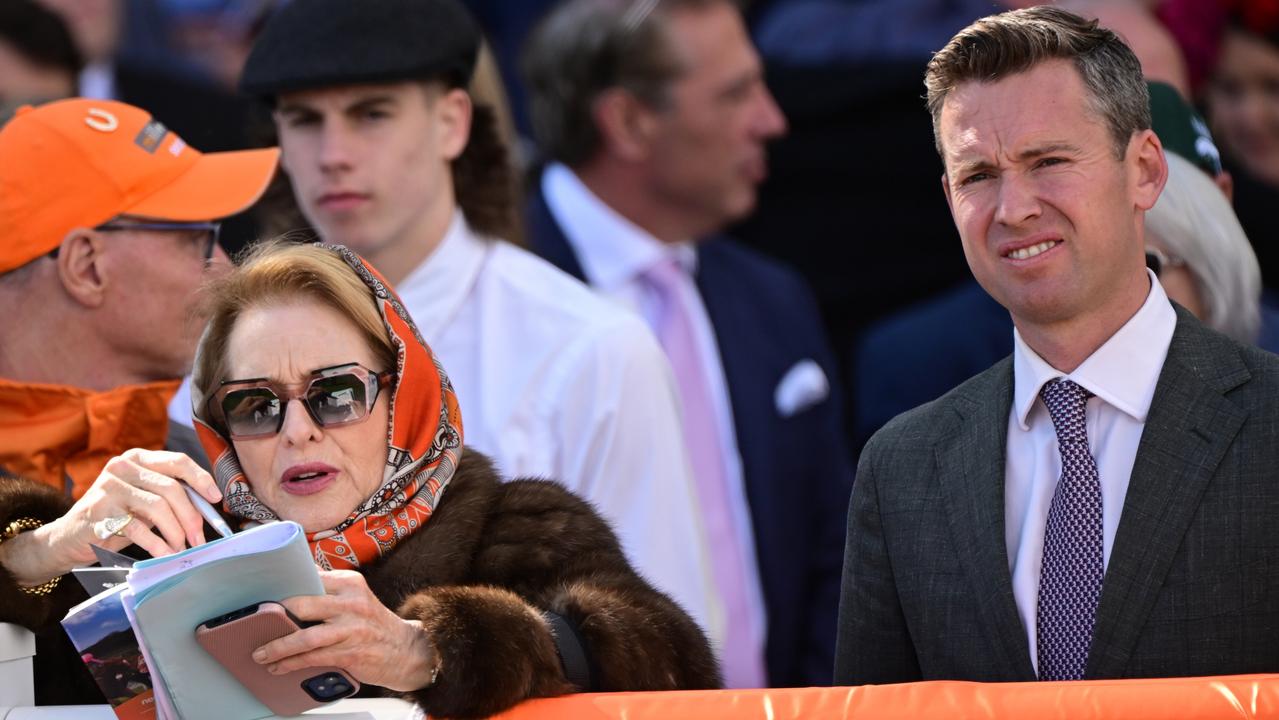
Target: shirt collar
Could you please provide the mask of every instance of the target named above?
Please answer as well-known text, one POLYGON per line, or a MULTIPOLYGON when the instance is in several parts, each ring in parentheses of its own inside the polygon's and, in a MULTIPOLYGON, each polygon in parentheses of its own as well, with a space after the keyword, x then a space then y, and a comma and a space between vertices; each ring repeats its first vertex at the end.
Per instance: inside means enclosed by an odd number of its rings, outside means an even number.
POLYGON ((1014 405, 1021 430, 1029 430, 1029 415, 1043 385, 1056 378, 1066 377, 1139 422, 1145 422, 1176 325, 1176 314, 1157 278, 1147 269, 1151 287, 1145 302, 1134 316, 1071 373, 1064 373, 1054 368, 1027 345, 1014 328, 1014 405))
POLYGON ((489 244, 474 233, 460 210, 455 210, 453 218, 440 243, 428 257, 404 279, 401 285, 413 298, 413 316, 424 338, 438 338, 443 329, 450 324, 471 292, 485 260, 489 244))
POLYGON ((543 193, 552 214, 564 232, 589 282, 607 292, 617 289, 666 259, 673 259, 692 275, 696 268, 696 254, 690 242, 664 243, 617 212, 596 195, 568 167, 554 162, 545 169, 541 181, 543 193))

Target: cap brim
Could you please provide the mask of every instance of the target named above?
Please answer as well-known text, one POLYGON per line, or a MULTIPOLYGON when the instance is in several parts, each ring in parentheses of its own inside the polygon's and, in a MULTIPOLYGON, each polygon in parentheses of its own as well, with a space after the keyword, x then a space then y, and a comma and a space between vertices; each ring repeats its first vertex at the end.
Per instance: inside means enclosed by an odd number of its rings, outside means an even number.
POLYGON ((252 206, 263 194, 274 175, 279 156, 278 148, 224 152, 203 154, 188 170, 166 186, 133 206, 124 210, 122 214, 181 221, 213 220, 236 214, 252 206))

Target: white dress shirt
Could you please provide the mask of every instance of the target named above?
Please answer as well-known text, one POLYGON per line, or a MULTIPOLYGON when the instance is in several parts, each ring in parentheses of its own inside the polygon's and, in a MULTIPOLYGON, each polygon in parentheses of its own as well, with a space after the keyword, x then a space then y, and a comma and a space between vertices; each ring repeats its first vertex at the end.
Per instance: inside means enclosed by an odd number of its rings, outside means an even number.
MULTIPOLYGON (((460 401, 465 445, 489 456, 506 477, 542 477, 556 480, 592 503, 613 526, 631 563, 650 583, 676 600, 715 641, 725 632, 722 606, 715 589, 679 414, 677 393, 669 364, 650 330, 633 314, 601 298, 584 285, 538 257, 511 244, 477 236, 458 211, 438 248, 395 288, 424 338, 440 359, 460 401)), ((190 393, 184 383, 185 413, 180 397, 169 407, 176 419, 191 424, 190 393)))
POLYGON ((1108 563, 1145 422, 1176 325, 1176 314, 1158 280, 1148 272, 1152 284, 1146 300, 1135 315, 1070 374, 1056 370, 1031 349, 1014 329, 1014 396, 1009 418, 1006 449, 1005 500, 1006 541, 1015 600, 1028 637, 1030 657, 1037 673, 1037 604, 1046 524, 1051 500, 1063 468, 1054 424, 1038 392, 1044 384, 1056 378, 1067 377, 1093 394, 1086 403, 1085 422, 1089 446, 1097 466, 1102 496, 1104 564, 1108 563))
POLYGON ((466 445, 490 455, 507 477, 532 476, 554 478, 593 503, 613 525, 632 564, 657 587, 672 596, 715 638, 723 632, 722 611, 711 580, 709 558, 678 414, 677 395, 669 365, 651 332, 633 315, 601 299, 579 282, 538 257, 512 244, 479 237, 466 223, 459 210, 437 250, 395 288, 427 341, 440 358, 459 397, 466 445))
POLYGON ((741 457, 738 449, 730 399, 714 331, 701 298, 691 280, 696 268, 696 253, 690 243, 665 244, 616 212, 586 187, 574 173, 564 165, 556 163, 546 167, 540 184, 550 212, 562 229, 590 284, 604 295, 638 312, 651 329, 658 326, 661 304, 651 285, 643 281, 641 275, 665 258, 672 258, 684 267, 690 279, 686 299, 692 310, 691 322, 715 414, 727 480, 732 527, 744 557, 752 560, 744 569, 754 646, 762 655, 768 626, 759 576, 751 518, 745 492, 741 457))

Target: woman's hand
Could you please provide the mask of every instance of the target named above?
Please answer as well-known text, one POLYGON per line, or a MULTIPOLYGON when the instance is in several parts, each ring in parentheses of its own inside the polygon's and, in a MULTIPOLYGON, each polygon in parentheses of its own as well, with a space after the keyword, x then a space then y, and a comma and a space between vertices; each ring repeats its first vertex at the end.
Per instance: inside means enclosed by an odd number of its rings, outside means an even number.
POLYGON ((419 623, 402 618, 383 605, 371 591, 363 575, 353 571, 320 571, 326 594, 322 596, 295 596, 281 603, 300 620, 321 622, 259 647, 253 656, 256 661, 267 666, 271 673, 281 674, 308 667, 333 666, 343 669, 362 683, 373 684, 397 691, 413 691, 431 684, 439 667, 439 654, 419 623))
POLYGON ((66 514, 30 533, 31 539, 23 544, 24 551, 6 554, 3 560, 7 568, 22 582, 38 583, 95 561, 91 543, 115 551, 135 543, 155 557, 171 554, 186 547, 204 544, 203 519, 181 486, 185 482, 211 502, 220 502, 221 495, 212 477, 183 453, 132 449, 110 460, 91 486, 66 514), (104 519, 130 515, 134 517, 115 535, 99 538, 104 519))

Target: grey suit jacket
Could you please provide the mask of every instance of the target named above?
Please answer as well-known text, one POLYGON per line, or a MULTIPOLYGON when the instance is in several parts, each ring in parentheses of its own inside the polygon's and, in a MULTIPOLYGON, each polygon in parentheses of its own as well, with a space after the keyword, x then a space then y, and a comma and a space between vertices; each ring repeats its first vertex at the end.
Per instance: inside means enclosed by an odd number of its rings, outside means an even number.
MULTIPOLYGON (((1235 342, 1207 329, 1179 307, 1177 325, 1142 436, 1104 581, 1086 674, 1089 679, 1279 672, 1279 357, 1235 342)), ((850 507, 837 642, 836 684, 851 685, 929 680, 1021 681, 1035 679, 1025 632, 1014 601, 1005 536, 1004 487, 1006 432, 1012 398, 1012 361, 1009 357, 935 401, 897 417, 871 439, 861 458, 850 507)))

